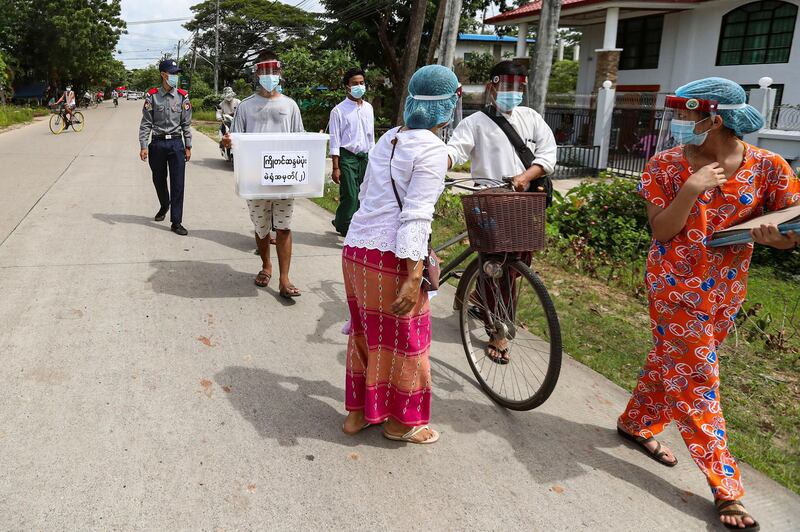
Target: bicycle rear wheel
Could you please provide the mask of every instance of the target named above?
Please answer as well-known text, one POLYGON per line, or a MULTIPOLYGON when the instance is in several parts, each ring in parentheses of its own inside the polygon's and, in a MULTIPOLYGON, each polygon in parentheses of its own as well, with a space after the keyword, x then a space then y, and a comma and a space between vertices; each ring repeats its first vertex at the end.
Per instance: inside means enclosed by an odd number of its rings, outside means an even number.
POLYGON ((65 123, 63 117, 59 114, 52 114, 49 121, 49 127, 52 133, 57 135, 61 133, 65 127, 65 123))
POLYGON ((72 128, 75 132, 79 132, 83 130, 84 124, 84 115, 80 112, 74 112, 72 118, 71 122, 72 128))
POLYGON ((462 342, 472 371, 487 395, 500 405, 513 410, 530 410, 543 404, 550 396, 559 377, 562 359, 562 349, 560 327, 556 311, 545 287, 537 275, 524 263, 515 259, 505 265, 501 256, 496 260, 479 257, 472 262, 464 272, 458 292, 464 303, 459 305, 462 342), (503 362, 500 357, 489 357, 489 344, 499 347, 508 346, 507 360, 503 362), (494 267, 498 275, 492 277, 483 271, 487 261, 494 267))

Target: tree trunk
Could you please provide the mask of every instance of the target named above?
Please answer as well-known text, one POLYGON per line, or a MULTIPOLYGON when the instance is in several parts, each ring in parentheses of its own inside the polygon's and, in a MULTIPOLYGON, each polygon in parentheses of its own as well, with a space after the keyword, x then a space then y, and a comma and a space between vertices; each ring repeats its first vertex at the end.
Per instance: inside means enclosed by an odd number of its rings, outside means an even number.
POLYGON ((448 0, 443 27, 441 39, 441 52, 437 63, 451 69, 454 69, 455 54, 455 50, 459 28, 462 5, 462 0, 448 0))
POLYGON ((397 103, 397 111, 395 115, 395 123, 399 125, 402 121, 408 84, 411 77, 416 69, 419 56, 419 51, 426 12, 427 0, 414 0, 408 31, 407 42, 403 56, 404 62, 400 96, 397 103))
POLYGON ((557 0, 543 0, 536 40, 535 55, 531 63, 528 77, 529 103, 532 108, 540 113, 544 112, 547 91, 551 70, 553 53, 558 35, 558 28, 561 6, 561 2, 557 0))
POLYGON ((438 46, 441 38, 445 12, 448 0, 440 0, 435 21, 432 35, 426 60, 426 64, 433 64, 438 46))

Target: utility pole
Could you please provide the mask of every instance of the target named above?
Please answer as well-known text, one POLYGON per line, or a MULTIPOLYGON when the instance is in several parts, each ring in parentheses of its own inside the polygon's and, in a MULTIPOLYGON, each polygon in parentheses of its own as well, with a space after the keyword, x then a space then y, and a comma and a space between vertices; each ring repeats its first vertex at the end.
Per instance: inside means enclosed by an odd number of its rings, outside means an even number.
POLYGON ((462 6, 462 0, 448 0, 445 12, 441 40, 441 52, 439 55, 438 63, 451 69, 454 67, 455 50, 457 41, 460 18, 462 6))
POLYGON ((530 64, 530 68, 528 76, 528 83, 529 105, 540 114, 544 112, 548 84, 551 72, 553 52, 558 35, 558 28, 561 6, 561 2, 557 0, 542 0, 542 6, 536 40, 534 57, 530 64))
POLYGON ((182 40, 179 39, 177 45, 177 52, 176 63, 179 63, 180 59, 180 52, 182 40))
POLYGON ((215 93, 218 93, 219 56, 219 0, 216 0, 216 13, 215 32, 216 34, 214 70, 214 89, 215 93))

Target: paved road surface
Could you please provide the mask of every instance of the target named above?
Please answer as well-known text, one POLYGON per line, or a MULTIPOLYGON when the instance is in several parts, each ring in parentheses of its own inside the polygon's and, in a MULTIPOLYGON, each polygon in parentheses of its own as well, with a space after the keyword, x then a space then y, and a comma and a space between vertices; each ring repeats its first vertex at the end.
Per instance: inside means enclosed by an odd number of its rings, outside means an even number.
MULTIPOLYGON (((627 393, 578 363, 566 362, 556 394, 537 412, 519 413, 498 409, 477 390, 462 352, 448 292, 434 300, 434 421, 444 436, 431 447, 407 447, 384 440, 375 428, 354 439, 341 434, 345 337, 338 332, 345 317, 337 238, 329 232, 331 216, 305 200, 296 206, 294 280, 306 293, 290 307, 278 299, 275 287, 259 291, 252 282, 259 265, 245 204, 234 195, 232 177, 211 140, 197 133, 193 160, 187 167, 185 221, 191 236, 182 239, 150 219, 158 208, 147 165, 137 160, 136 130, 141 101, 87 111, 85 131, 52 136, 44 122, 0 134, 0 377, 0 513, 3 529, 54 530, 204 529, 301 529, 704 530, 715 515, 705 483, 672 429, 665 438, 675 446, 682 464, 667 470, 618 441, 613 422, 625 403, 627 393)), ((800 527, 800 498, 745 467, 749 506, 768 531, 800 527)))

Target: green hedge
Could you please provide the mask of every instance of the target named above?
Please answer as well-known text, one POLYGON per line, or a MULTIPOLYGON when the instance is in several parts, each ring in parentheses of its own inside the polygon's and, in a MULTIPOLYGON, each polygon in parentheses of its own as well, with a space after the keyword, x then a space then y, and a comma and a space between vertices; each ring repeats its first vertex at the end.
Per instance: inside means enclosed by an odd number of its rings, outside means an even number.
POLYGON ((6 106, 0 106, 0 127, 6 127, 13 124, 29 122, 33 119, 34 113, 34 109, 26 107, 6 106))

